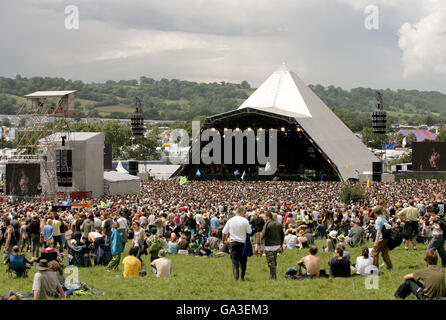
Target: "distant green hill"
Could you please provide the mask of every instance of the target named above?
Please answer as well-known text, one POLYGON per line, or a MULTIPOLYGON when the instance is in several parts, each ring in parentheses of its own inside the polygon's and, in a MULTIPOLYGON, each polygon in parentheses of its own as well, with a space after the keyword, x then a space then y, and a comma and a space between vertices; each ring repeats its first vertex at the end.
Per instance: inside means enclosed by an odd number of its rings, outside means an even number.
MULTIPOLYGON (((200 83, 188 81, 162 79, 158 80, 142 77, 138 80, 107 81, 103 83, 85 83, 78 80, 74 81, 61 78, 47 78, 37 77, 27 78, 17 75, 15 79, 0 77, 0 114, 15 114, 21 104, 25 102, 24 95, 38 90, 63 90, 72 89, 79 90, 76 94, 76 117, 96 117, 129 118, 135 107, 135 96, 141 99, 143 112, 146 119, 163 120, 181 120, 188 121, 201 116, 207 116, 232 110, 239 106, 254 90, 245 80, 241 84, 227 83, 200 83)), ((426 92, 414 90, 399 90, 395 91, 387 89, 383 91, 385 109, 388 113, 389 123, 396 123, 407 122, 411 124, 443 124, 446 119, 446 95, 439 92, 426 92)), ((354 131, 359 131, 364 127, 370 126, 370 113, 374 110, 376 105, 374 89, 366 88, 358 88, 346 90, 332 86, 310 85, 317 95, 354 131)))

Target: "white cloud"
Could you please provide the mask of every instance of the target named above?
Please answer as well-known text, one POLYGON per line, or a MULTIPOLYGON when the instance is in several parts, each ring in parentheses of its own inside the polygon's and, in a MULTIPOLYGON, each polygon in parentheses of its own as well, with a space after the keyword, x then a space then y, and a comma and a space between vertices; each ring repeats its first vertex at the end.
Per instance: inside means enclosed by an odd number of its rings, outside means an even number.
POLYGON ((429 74, 433 73, 440 74, 446 74, 446 3, 432 0, 426 2, 425 6, 431 13, 413 25, 409 23, 403 24, 399 30, 400 39, 399 40, 399 47, 403 53, 402 58, 403 74, 404 78, 409 78, 421 74, 429 74))

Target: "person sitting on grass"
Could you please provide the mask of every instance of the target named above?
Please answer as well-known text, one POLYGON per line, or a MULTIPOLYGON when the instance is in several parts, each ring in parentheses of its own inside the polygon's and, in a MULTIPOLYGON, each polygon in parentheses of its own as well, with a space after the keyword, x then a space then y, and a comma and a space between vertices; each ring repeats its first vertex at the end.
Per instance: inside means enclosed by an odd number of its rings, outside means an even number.
POLYGON ((197 241, 195 236, 191 236, 190 242, 189 245, 189 253, 191 254, 195 254, 197 249, 199 246, 199 245, 198 241, 197 241))
POLYGON ((178 242, 177 237, 175 233, 172 233, 171 235, 171 239, 168 245, 168 253, 171 254, 177 254, 178 252, 178 242))
POLYGON ((306 270, 306 274, 301 274, 301 276, 308 277, 319 277, 320 275, 320 257, 317 256, 318 249, 317 246, 313 245, 309 247, 309 255, 308 255, 304 257, 300 260, 297 263, 301 269, 302 266, 304 266, 306 270))
POLYGON ((298 245, 299 249, 309 248, 308 247, 308 240, 306 236, 305 238, 305 232, 302 228, 299 232, 298 241, 298 245))
POLYGON ((57 261, 61 261, 61 257, 59 257, 58 252, 54 247, 54 240, 52 239, 50 239, 46 241, 46 247, 44 248, 40 257, 38 260, 39 261, 42 259, 44 259, 48 261, 56 260, 57 261))
POLYGON ((329 263, 330 269, 330 276, 335 277, 333 278, 340 277, 351 277, 350 263, 347 257, 343 256, 343 251, 342 247, 337 247, 332 258, 329 263))
POLYGON ((188 255, 188 251, 189 243, 187 240, 186 234, 185 233, 181 233, 180 237, 180 241, 178 243, 178 254, 187 255, 188 255))
POLYGON ((129 255, 123 259, 122 263, 124 266, 123 278, 132 277, 136 277, 140 275, 141 265, 141 261, 136 257, 138 253, 138 248, 136 247, 131 247, 129 251, 129 255))
POLYGON ((295 234, 295 230, 293 229, 288 229, 287 231, 286 229, 284 240, 284 247, 289 250, 296 249, 298 244, 298 238, 295 234))
POLYGON ((151 269, 152 273, 158 277, 169 277, 172 271, 172 261, 169 259, 165 258, 166 254, 166 250, 160 250, 159 254, 159 258, 151 262, 151 269))
POLYGON ((370 257, 370 252, 369 248, 363 246, 362 250, 362 254, 356 258, 356 266, 355 264, 356 271, 355 275, 362 276, 370 275, 373 269, 373 273, 378 271, 378 270, 373 264, 373 258, 370 257))
POLYGON ((404 299, 412 293, 416 296, 418 300, 429 299, 437 299, 442 297, 446 297, 446 288, 445 275, 443 269, 437 265, 438 260, 438 256, 435 251, 427 250, 424 259, 426 263, 426 268, 420 270, 410 274, 405 275, 404 278, 405 282, 397 289, 395 296, 399 298, 404 299))
POLYGON ((33 284, 32 288, 33 292, 34 300, 42 299, 46 299, 50 297, 55 297, 59 295, 65 299, 65 293, 55 273, 51 271, 47 260, 41 259, 39 263, 36 267, 38 271, 34 276, 33 284))
POLYGON ((5 265, 7 265, 7 271, 11 270, 15 272, 17 276, 17 277, 21 277, 25 275, 25 271, 30 268, 27 264, 31 264, 35 261, 33 257, 30 262, 26 258, 24 254, 19 254, 20 248, 19 250, 19 246, 15 245, 12 249, 12 253, 8 256, 4 262, 5 265))

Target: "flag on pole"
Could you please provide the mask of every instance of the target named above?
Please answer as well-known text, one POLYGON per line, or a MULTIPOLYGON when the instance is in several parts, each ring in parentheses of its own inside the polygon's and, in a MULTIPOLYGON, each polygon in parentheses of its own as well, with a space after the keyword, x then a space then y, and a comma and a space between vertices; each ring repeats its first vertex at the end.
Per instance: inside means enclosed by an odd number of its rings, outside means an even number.
POLYGON ((180 181, 179 184, 182 185, 187 182, 187 177, 185 176, 183 176, 180 181))
POLYGON ((307 178, 307 175, 305 171, 304 174, 304 178, 307 178))
POLYGON ((366 176, 367 180, 367 188, 371 187, 370 186, 370 180, 368 176, 366 176))
POLYGON ((242 179, 243 181, 246 174, 246 172, 244 171, 241 177, 241 181, 242 179))
POLYGON ((236 176, 240 175, 240 171, 239 170, 235 170, 237 171, 234 171, 234 175, 236 176))
POLYGON ((402 146, 404 149, 407 143, 407 140, 405 136, 402 141, 402 146))
POLYGON ((199 177, 201 176, 201 173, 199 169, 197 169, 196 176, 199 177))
POLYGON ((348 163, 345 168, 345 171, 348 172, 348 163))

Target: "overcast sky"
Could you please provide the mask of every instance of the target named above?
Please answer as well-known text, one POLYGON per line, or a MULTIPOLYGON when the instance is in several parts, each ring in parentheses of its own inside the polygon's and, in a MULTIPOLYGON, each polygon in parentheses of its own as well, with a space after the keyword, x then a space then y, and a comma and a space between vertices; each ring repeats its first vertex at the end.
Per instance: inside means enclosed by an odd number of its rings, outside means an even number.
POLYGON ((208 0, 15 0, 0 2, 0 75, 10 77, 20 74, 24 76, 54 76, 89 82, 126 79, 138 79, 142 76, 203 82, 216 81, 240 82, 244 79, 257 88, 283 61, 308 84, 336 85, 347 89, 360 86, 378 88, 436 90, 446 93, 446 0, 208 0), (364 8, 375 4, 379 10, 379 30, 369 30, 364 26, 368 15, 364 8), (79 28, 68 30, 65 25, 67 15, 64 8, 74 4, 79 10, 79 28))

